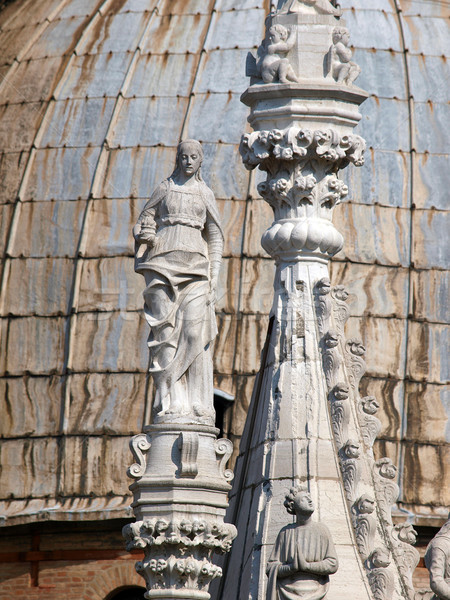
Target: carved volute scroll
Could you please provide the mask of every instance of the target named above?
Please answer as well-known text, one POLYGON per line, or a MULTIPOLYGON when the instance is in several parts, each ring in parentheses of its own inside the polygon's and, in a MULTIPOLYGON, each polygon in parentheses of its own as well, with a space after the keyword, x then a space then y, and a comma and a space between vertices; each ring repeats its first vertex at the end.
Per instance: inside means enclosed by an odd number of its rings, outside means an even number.
POLYGON ((146 461, 145 454, 150 449, 151 445, 150 439, 147 434, 143 433, 134 436, 129 443, 130 449, 137 462, 130 466, 127 472, 128 476, 136 479, 141 477, 144 475, 146 467, 146 461))

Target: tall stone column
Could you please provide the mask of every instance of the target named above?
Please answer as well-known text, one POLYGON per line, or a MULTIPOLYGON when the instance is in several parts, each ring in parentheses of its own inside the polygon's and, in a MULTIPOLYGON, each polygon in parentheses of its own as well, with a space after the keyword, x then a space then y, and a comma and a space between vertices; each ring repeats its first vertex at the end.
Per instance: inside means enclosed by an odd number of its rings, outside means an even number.
POLYGON ((361 69, 353 62, 348 32, 337 8, 326 0, 280 0, 277 11, 266 18, 266 36, 255 57, 248 56, 247 67, 251 85, 241 98, 251 109, 249 120, 254 132, 243 135, 240 150, 246 168, 258 168, 267 175, 257 190, 273 209, 274 220, 262 237, 262 246, 276 262, 273 304, 268 334, 240 449, 229 514, 239 533, 227 562, 220 600, 271 600, 266 571, 278 533, 290 520, 283 507, 286 491, 298 482, 308 489, 317 508, 313 518, 325 524, 332 534, 339 563, 337 573, 332 575, 328 596, 334 600, 414 598, 410 575, 418 559, 406 529, 394 529, 389 511, 399 492, 392 478, 396 469, 387 458, 375 463, 371 446, 381 426, 374 414, 378 406, 374 398, 360 398, 358 385, 365 368, 363 342, 345 338, 344 327, 347 318, 346 293, 342 287, 330 288, 328 260, 343 247, 343 238, 331 222, 334 208, 349 192, 338 173, 348 165, 363 166, 365 141, 353 131, 361 117, 358 107, 368 95, 353 84, 361 69))

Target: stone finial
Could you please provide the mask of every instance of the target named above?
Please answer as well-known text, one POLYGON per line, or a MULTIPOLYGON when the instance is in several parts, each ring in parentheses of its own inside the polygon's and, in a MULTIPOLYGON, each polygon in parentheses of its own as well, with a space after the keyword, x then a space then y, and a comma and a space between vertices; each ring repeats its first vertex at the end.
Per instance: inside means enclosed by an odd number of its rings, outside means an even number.
POLYGON ((281 598, 301 598, 308 597, 320 599, 325 597, 329 586, 329 575, 335 573, 338 568, 338 561, 331 535, 327 527, 323 524, 311 521, 311 517, 315 509, 310 494, 303 488, 299 486, 292 488, 286 496, 284 504, 289 514, 295 515, 296 522, 281 529, 267 566, 267 572, 269 579, 266 600, 277 600, 281 598))
POLYGON ((446 600, 450 600, 450 512, 449 518, 429 544, 426 550, 424 560, 430 575, 430 586, 435 595, 434 599, 446 600))

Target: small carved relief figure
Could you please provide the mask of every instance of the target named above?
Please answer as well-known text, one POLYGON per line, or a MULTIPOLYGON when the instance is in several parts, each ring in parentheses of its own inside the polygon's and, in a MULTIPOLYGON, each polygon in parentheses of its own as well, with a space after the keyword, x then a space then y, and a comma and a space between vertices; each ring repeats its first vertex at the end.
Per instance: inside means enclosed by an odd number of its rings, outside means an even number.
POLYGON ((424 560, 430 575, 430 586, 435 595, 431 600, 450 600, 450 512, 449 518, 429 544, 426 550, 424 560))
POLYGON ((295 31, 290 31, 282 25, 277 24, 270 27, 268 34, 268 39, 263 42, 258 50, 258 57, 256 67, 264 83, 272 83, 278 81, 281 83, 298 82, 299 81, 289 61, 285 56, 295 44, 295 31))
POLYGON ((328 0, 280 0, 278 4, 278 13, 299 13, 303 12, 302 10, 305 6, 312 7, 320 14, 330 14, 340 18, 342 13, 341 9, 337 8, 328 0))
POLYGON ((144 306, 145 315, 151 329, 148 344, 150 352, 150 370, 155 382, 156 392, 154 408, 158 418, 168 415, 185 418, 196 417, 214 423, 212 358, 210 344, 217 334, 214 306, 215 291, 223 248, 223 237, 214 195, 204 182, 199 171, 204 156, 200 143, 195 140, 187 140, 180 143, 177 150, 176 166, 171 176, 159 185, 145 206, 133 230, 136 243, 136 271, 145 277, 144 306))
POLYGON ((333 31, 332 38, 333 44, 330 49, 330 72, 334 79, 339 83, 344 83, 351 86, 361 72, 360 68, 355 62, 351 61, 352 55, 352 51, 348 46, 350 39, 349 33, 347 29, 342 27, 336 27, 333 31))
POLYGON ((352 511, 355 516, 356 530, 356 539, 358 546, 363 558, 366 559, 369 555, 373 547, 376 530, 376 520, 371 516, 375 509, 375 501, 369 494, 363 494, 355 503, 353 506, 352 511))
POLYGON ((329 530, 324 524, 313 522, 311 518, 314 511, 314 506, 310 494, 304 489, 298 486, 290 489, 284 504, 289 514, 296 514, 296 523, 288 525, 282 529, 278 535, 275 545, 267 566, 267 572, 269 579, 267 594, 267 600, 294 600, 298 598, 304 600, 321 600, 327 593, 329 586, 329 575, 335 573, 338 568, 338 562, 333 542, 329 530))

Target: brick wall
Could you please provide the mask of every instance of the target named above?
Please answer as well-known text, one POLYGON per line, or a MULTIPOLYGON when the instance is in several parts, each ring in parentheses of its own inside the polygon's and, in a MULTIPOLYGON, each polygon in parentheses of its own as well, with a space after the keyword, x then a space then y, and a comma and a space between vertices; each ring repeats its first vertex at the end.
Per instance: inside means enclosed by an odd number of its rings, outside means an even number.
POLYGON ((142 579, 136 572, 134 567, 135 561, 140 559, 142 555, 132 555, 124 551, 124 542, 121 536, 121 527, 124 523, 115 521, 111 523, 85 525, 64 523, 23 528, 19 527, 9 528, 3 531, 0 538, 0 600, 105 600, 112 591, 129 586, 137 586, 144 588, 142 579))

